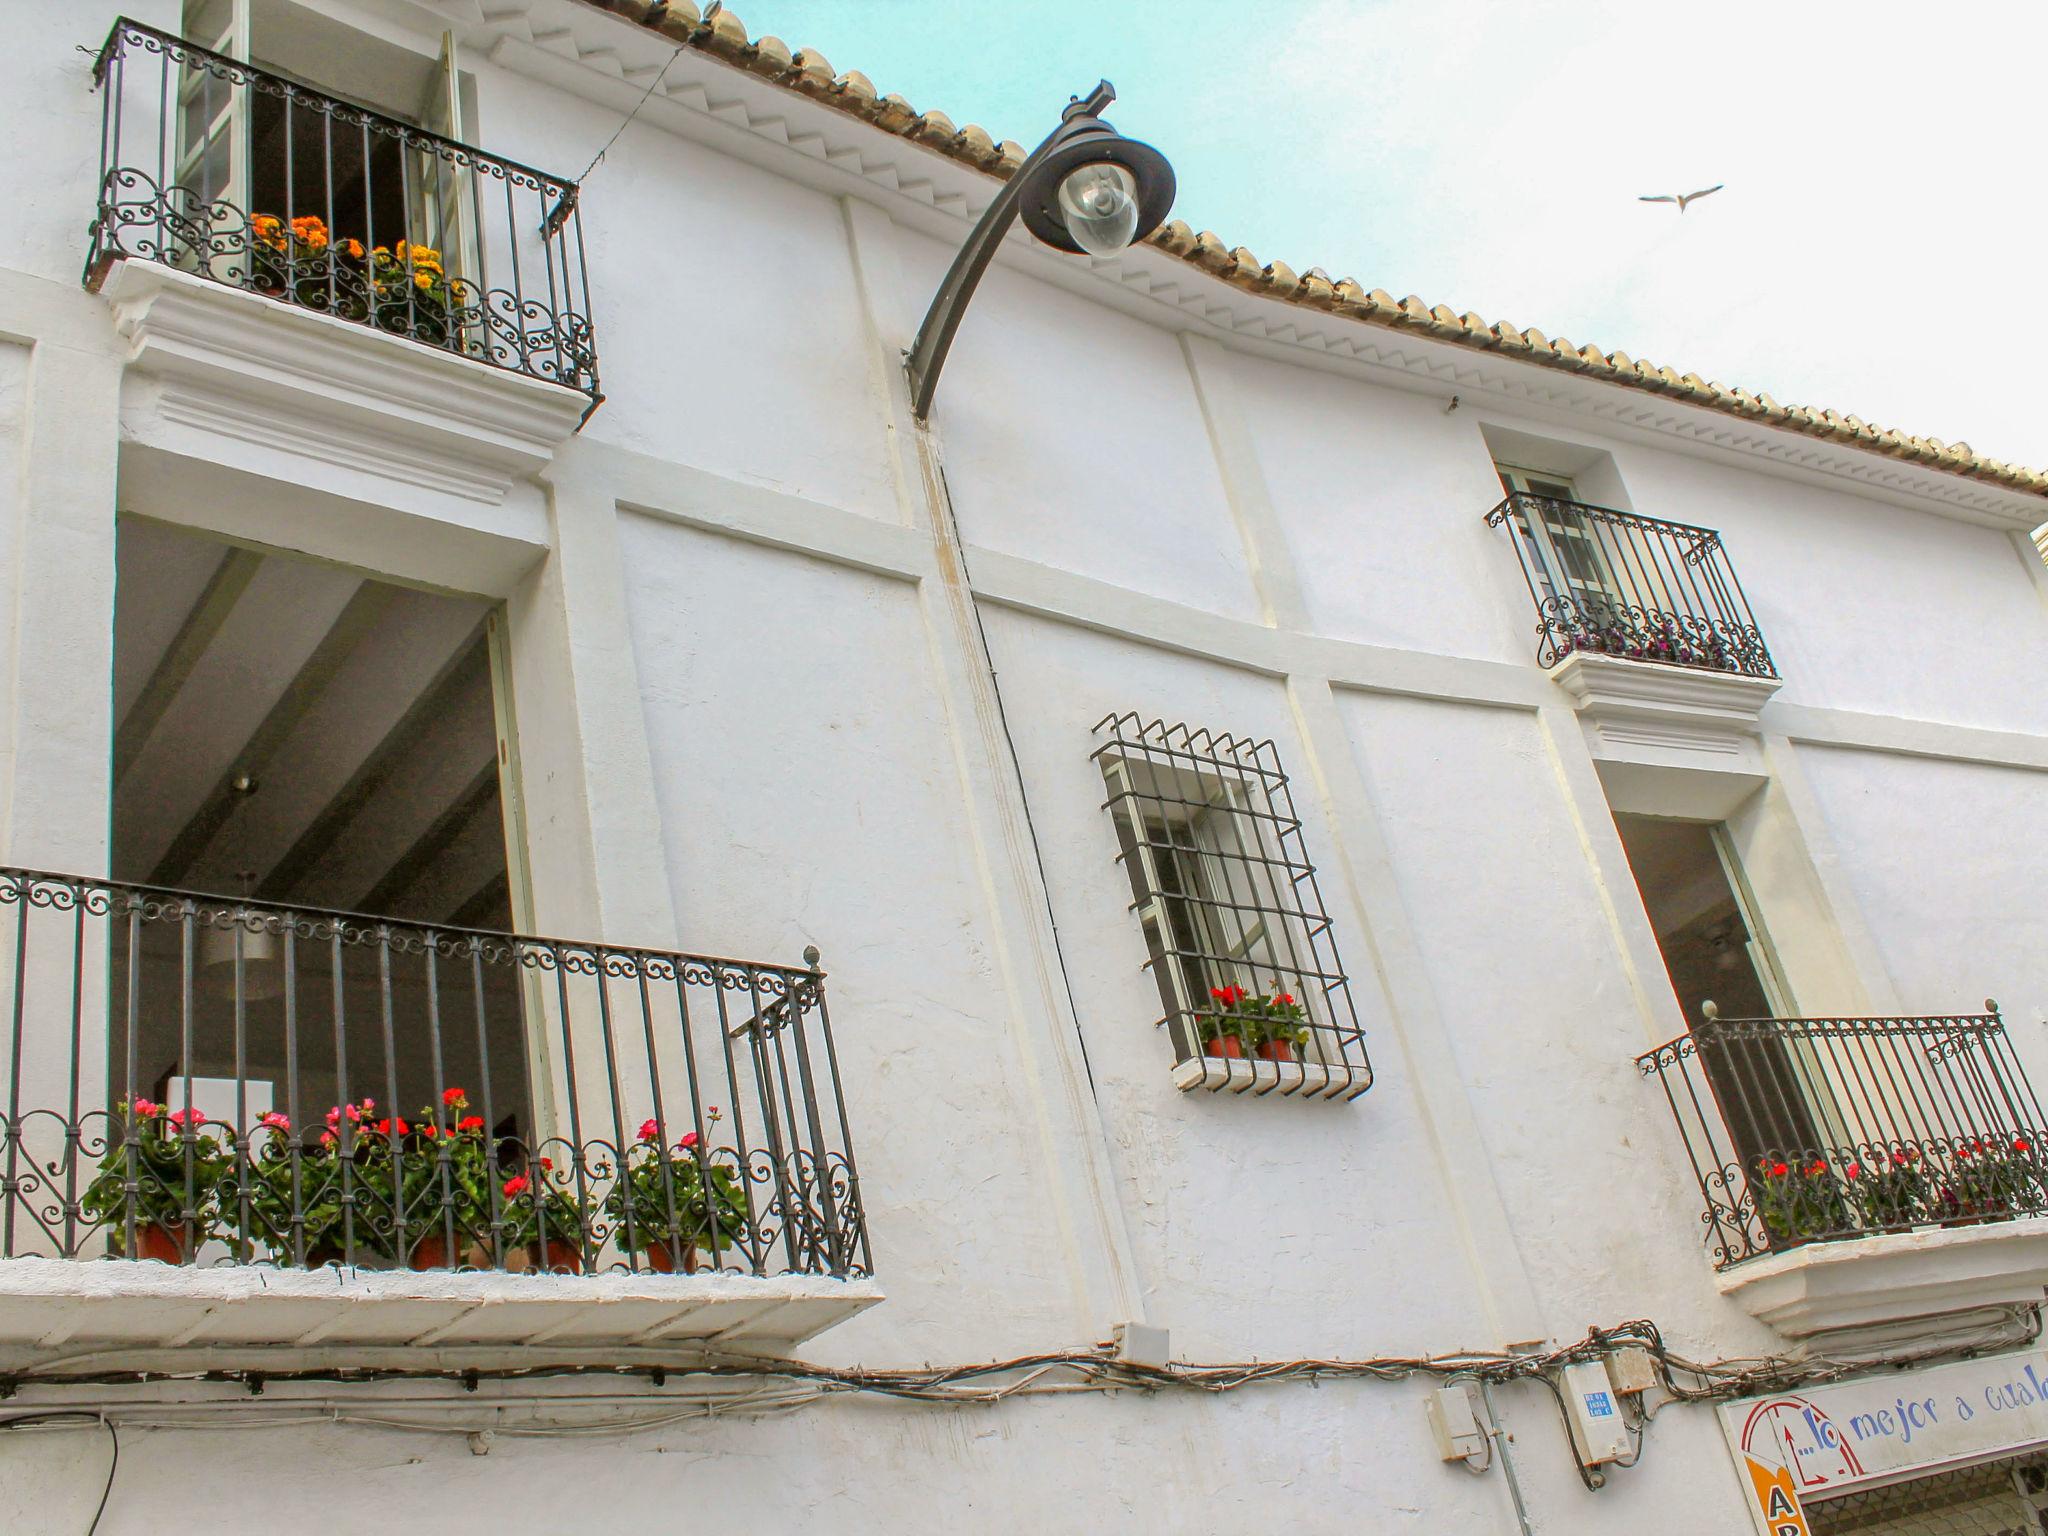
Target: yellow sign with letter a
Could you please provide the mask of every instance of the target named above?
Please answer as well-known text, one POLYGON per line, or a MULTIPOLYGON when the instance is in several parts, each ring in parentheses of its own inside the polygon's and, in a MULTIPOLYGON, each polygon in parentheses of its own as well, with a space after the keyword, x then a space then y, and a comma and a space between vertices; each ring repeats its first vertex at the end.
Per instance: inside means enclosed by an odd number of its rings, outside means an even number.
POLYGON ((1810 1528, 1798 1503, 1793 1475, 1784 1468, 1765 1462, 1745 1453, 1744 1457, 1756 1507, 1762 1518, 1762 1528, 1774 1536, 1811 1536, 1810 1528))

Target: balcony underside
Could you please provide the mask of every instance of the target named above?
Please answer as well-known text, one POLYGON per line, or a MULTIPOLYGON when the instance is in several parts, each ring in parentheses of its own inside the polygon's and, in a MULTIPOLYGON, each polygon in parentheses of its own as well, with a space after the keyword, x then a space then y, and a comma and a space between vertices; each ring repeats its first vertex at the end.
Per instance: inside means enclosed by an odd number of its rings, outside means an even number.
POLYGON ((593 1275, 278 1269, 251 1266, 183 1267, 144 1261, 24 1258, 0 1261, 0 1370, 148 1368, 145 1358, 173 1351, 188 1366, 193 1355, 273 1358, 285 1353, 297 1364, 475 1365, 496 1351, 518 1352, 523 1364, 535 1364, 534 1347, 545 1346, 549 1360, 596 1356, 617 1363, 705 1354, 775 1356, 879 1302, 883 1296, 876 1282, 795 1275, 605 1273, 593 1275))
POLYGON ((1985 1308, 2039 1303, 2048 1280, 2048 1216, 1962 1226, 1932 1227, 1810 1244, 1738 1263, 1716 1275, 1721 1292, 1782 1334, 1796 1338, 1849 1329, 1877 1328, 1910 1320, 1985 1308))

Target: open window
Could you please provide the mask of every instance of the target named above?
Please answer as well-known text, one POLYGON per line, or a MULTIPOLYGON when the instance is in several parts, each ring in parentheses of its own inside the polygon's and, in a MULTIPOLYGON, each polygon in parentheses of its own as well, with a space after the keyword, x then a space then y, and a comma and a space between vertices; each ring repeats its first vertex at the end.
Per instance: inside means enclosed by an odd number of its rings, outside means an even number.
POLYGON ((1371 1083, 1364 1041, 1283 771, 1273 744, 1125 716, 1109 717, 1097 730, 1109 739, 1097 752, 1119 850, 1163 1010, 1159 1023, 1173 1041, 1179 1085, 1356 1096, 1371 1083))
POLYGON ((244 547, 127 515, 118 527, 111 878, 144 894, 130 919, 122 913, 109 952, 109 1097, 140 1096, 248 1128, 272 1111, 315 1129, 330 1108, 366 1100, 407 1116, 459 1085, 500 1135, 531 1141, 537 1133, 524 978, 504 942, 470 937, 513 929, 518 845, 507 812, 511 748, 500 714, 494 608, 485 600, 403 587, 286 553, 244 547))

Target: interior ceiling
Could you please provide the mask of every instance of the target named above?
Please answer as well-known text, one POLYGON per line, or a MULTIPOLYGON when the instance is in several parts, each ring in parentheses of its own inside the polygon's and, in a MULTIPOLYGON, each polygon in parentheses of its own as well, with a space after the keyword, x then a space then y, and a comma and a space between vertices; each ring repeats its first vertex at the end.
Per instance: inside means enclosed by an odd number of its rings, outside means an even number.
POLYGON ((120 522, 114 689, 113 873, 117 879, 227 894, 249 890, 266 900, 484 927, 510 926, 490 673, 483 631, 487 602, 403 588, 304 559, 243 549, 144 519, 125 516, 120 522))
POLYGON ((1647 912, 1660 942, 1709 914, 1718 919, 1735 911, 1734 899, 1713 844, 1711 830, 1706 824, 1617 813, 1614 818, 1647 912))

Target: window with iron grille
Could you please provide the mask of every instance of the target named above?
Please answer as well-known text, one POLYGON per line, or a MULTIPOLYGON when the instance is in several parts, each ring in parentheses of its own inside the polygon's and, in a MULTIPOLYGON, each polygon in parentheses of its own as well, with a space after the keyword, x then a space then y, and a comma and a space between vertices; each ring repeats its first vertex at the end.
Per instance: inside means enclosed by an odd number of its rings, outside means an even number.
POLYGON ((1352 1098, 1369 1088, 1372 1068, 1288 783, 1273 743, 1125 714, 1107 716, 1096 729, 1103 742, 1094 755, 1104 776, 1110 814, 1163 1008, 1160 1024, 1173 1043, 1179 1086, 1352 1098))

